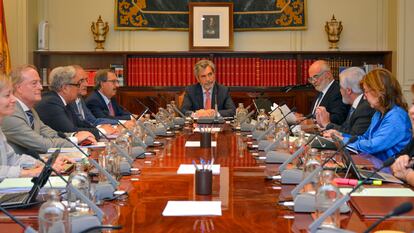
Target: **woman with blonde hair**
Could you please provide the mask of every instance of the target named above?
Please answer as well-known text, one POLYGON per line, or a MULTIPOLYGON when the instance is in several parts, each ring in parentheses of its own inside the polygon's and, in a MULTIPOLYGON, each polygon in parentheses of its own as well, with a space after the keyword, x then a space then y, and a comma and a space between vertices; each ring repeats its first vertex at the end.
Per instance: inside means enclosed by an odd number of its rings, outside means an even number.
MULTIPOLYGON (((36 176, 40 173, 42 169, 42 165, 29 155, 19 155, 15 153, 11 146, 7 142, 7 140, 0 127, 0 183, 4 178, 11 177, 27 177, 36 176)), ((16 99, 13 94, 11 80, 5 75, 0 72, 0 123, 3 121, 4 117, 11 115, 14 111, 15 107, 16 99)), ((54 168, 60 171, 63 167, 64 158, 59 158, 55 163, 54 168)))
MULTIPOLYGON (((407 111, 408 106, 403 97, 400 85, 397 79, 387 69, 375 69, 364 76, 360 83, 362 90, 363 88, 364 97, 368 102, 376 111, 373 116, 369 127, 366 132, 357 139, 354 143, 350 143, 348 146, 361 153, 370 154, 383 161, 397 154, 410 142, 412 135, 412 129, 411 122, 408 116, 407 111)), ((351 135, 344 135, 344 144, 350 139, 351 135)))

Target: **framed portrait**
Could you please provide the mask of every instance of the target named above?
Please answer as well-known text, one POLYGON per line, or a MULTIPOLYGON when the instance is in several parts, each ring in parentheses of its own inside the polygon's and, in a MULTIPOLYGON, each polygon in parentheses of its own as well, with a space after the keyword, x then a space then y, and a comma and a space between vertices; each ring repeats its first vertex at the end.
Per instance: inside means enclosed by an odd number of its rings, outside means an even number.
POLYGON ((233 50, 233 3, 221 2, 189 2, 189 49, 202 51, 209 50, 220 50, 229 51, 233 50))

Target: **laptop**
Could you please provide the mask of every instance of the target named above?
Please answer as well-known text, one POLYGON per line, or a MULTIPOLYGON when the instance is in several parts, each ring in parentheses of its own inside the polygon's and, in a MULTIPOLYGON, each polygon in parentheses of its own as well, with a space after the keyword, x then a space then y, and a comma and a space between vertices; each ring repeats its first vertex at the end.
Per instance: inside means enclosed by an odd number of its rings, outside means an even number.
MULTIPOLYGON (((373 171, 361 169, 358 169, 352 157, 349 152, 348 147, 344 150, 343 156, 342 158, 344 163, 347 167, 358 179, 358 180, 362 180, 374 173, 373 171)), ((390 174, 382 172, 378 172, 369 179, 374 180, 380 180, 384 182, 394 183, 403 184, 403 182, 399 179, 390 174)), ((341 140, 340 143, 341 147, 343 146, 343 142, 341 140)), ((355 151, 352 148, 351 151, 355 151)))
POLYGON ((38 177, 32 177, 33 186, 29 192, 5 193, 0 194, 0 205, 4 208, 22 208, 29 207, 35 204, 37 204, 36 199, 40 190, 46 183, 50 176, 52 172, 51 168, 56 160, 56 159, 60 152, 60 149, 56 149, 48 159, 46 163, 38 177))

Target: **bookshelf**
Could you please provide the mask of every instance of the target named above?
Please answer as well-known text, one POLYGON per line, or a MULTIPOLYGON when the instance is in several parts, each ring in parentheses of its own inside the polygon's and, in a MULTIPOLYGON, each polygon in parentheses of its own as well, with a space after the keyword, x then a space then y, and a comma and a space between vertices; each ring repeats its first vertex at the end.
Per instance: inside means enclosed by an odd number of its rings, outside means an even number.
POLYGON ((139 112, 142 108, 135 103, 134 98, 139 98, 156 109, 153 103, 144 99, 148 96, 156 97, 161 104, 165 104, 165 100, 170 100, 174 99, 179 102, 180 97, 186 86, 196 82, 192 72, 193 64, 200 59, 207 58, 213 60, 216 65, 216 75, 218 82, 230 87, 232 97, 235 103, 242 102, 248 105, 251 101, 251 97, 255 97, 262 93, 273 101, 285 100, 290 106, 296 106, 299 111, 307 113, 315 92, 306 80, 308 76, 307 69, 314 60, 321 59, 328 60, 333 69, 333 74, 337 78, 340 66, 357 66, 382 64, 387 69, 392 70, 392 51, 309 51, 257 52, 145 52, 111 51, 98 52, 86 51, 34 51, 34 64, 39 70, 40 75, 45 79, 52 68, 63 65, 78 64, 89 70, 94 70, 113 67, 122 68, 124 86, 120 88, 118 98, 121 103, 133 112, 139 112))

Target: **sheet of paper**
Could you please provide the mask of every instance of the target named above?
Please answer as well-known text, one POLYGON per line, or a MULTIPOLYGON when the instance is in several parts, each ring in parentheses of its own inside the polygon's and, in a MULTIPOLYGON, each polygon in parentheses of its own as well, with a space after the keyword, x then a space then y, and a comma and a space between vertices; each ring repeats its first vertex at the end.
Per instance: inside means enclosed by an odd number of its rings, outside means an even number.
MULTIPOLYGON (((213 127, 212 129, 211 127, 211 132, 220 132, 221 130, 221 128, 217 127, 213 127)), ((194 128, 193 132, 200 132, 200 128, 196 127, 197 128, 194 128)))
MULTIPOLYGON (((77 162, 82 160, 82 159, 87 157, 82 153, 79 151, 75 152, 60 153, 65 156, 73 159, 77 162)), ((49 157, 52 154, 40 154, 40 157, 44 159, 49 157)))
MULTIPOLYGON (((185 146, 186 147, 200 147, 200 141, 186 141, 185 146)), ((212 147, 216 147, 217 143, 216 141, 212 141, 211 144, 212 147)))
MULTIPOLYGON (((355 192, 350 195, 353 196, 358 196, 371 197, 369 196, 376 197, 414 197, 414 191, 408 188, 365 188, 360 192, 355 192)), ((341 194, 345 194, 351 191, 351 188, 340 188, 341 194)))
MULTIPOLYGON (((75 153, 80 151, 75 147, 66 147, 64 148, 60 148, 61 149, 60 153, 75 153)), ((50 148, 49 148, 47 152, 48 153, 52 153, 57 149, 59 148, 50 148)), ((87 153, 88 151, 88 149, 86 148, 82 148, 83 151, 87 153)))
MULTIPOLYGON (((27 177, 29 178, 7 178, 3 180, 0 184, 0 191, 4 193, 7 192, 26 191, 30 190, 33 185, 31 181, 32 177, 27 177)), ((45 184, 44 188, 65 188, 66 184, 63 180, 56 176, 51 176, 50 178, 49 176, 49 181, 45 184), (51 183, 52 185, 49 184, 51 183)), ((68 175, 63 177, 67 180, 68 179, 68 175)))
POLYGON ((221 205, 221 201, 168 201, 168 202, 162 214, 164 216, 221 216, 222 214, 221 205))
MULTIPOLYGON (((177 172, 177 174, 195 174, 195 168, 193 164, 181 164, 178 169, 177 172)), ((220 165, 218 164, 213 164, 212 169, 213 174, 216 175, 220 174, 220 165)), ((201 164, 197 164, 197 167, 200 169, 202 169, 202 165, 201 164)))

